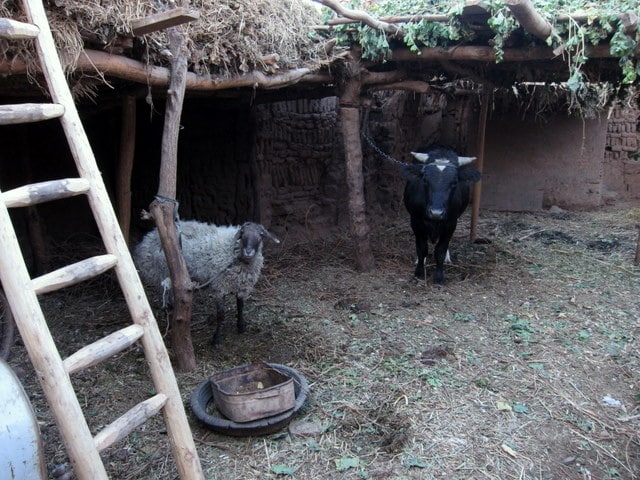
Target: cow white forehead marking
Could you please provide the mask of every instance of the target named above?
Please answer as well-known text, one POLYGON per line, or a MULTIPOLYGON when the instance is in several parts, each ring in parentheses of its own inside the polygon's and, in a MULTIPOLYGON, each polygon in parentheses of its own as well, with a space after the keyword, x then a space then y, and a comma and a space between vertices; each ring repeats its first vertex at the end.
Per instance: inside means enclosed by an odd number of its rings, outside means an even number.
POLYGON ((453 166, 453 164, 447 159, 436 159, 433 163, 434 166, 441 172, 442 172, 448 167, 453 166))

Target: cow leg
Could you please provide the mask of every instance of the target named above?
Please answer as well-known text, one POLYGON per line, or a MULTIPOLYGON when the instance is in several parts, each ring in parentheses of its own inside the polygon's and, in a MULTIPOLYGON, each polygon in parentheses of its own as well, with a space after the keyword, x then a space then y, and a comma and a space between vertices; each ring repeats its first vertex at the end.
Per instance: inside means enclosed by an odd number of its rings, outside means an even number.
POLYGON ((434 250, 434 256, 436 264, 436 269, 434 275, 434 283, 439 284, 444 284, 444 274, 443 269, 445 257, 448 249, 447 245, 439 241, 434 250))
POLYGON ((416 248, 417 262, 414 274, 417 278, 421 279, 425 279, 425 272, 424 268, 425 260, 428 255, 428 243, 427 239, 422 237, 423 236, 416 235, 416 248))
POLYGON ((449 255, 449 244, 455 230, 455 224, 453 227, 446 230, 440 237, 434 249, 434 257, 436 264, 436 270, 434 276, 434 283, 439 284, 445 284, 444 273, 444 264, 445 260, 449 255))
POLYGON ((213 341, 214 345, 221 345, 223 338, 222 331, 222 327, 224 322, 225 312, 224 301, 216 301, 216 311, 215 328, 214 332, 213 341))
POLYGON ((237 311, 237 329, 238 333, 244 333, 246 329, 244 321, 243 313, 244 301, 241 297, 236 297, 237 311))

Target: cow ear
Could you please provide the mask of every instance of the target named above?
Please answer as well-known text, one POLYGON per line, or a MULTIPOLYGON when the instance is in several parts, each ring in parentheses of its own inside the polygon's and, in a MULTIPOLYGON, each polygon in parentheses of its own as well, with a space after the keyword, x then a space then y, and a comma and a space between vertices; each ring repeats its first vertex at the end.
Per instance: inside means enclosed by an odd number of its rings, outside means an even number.
POLYGON ((478 158, 476 157, 469 157, 459 156, 458 159, 458 165, 461 166, 467 165, 473 162, 478 158))
POLYGON ((403 167, 403 172, 405 179, 410 180, 408 179, 420 178, 422 171, 422 165, 416 164, 405 164, 403 167))
POLYGON ((458 170, 458 175, 459 181, 464 182, 468 182, 469 184, 473 184, 481 179, 481 173, 477 170, 473 168, 463 168, 458 170))
POLYGON ((427 153, 411 152, 411 155, 417 160, 422 163, 427 163, 427 162, 429 159, 429 154, 427 153))

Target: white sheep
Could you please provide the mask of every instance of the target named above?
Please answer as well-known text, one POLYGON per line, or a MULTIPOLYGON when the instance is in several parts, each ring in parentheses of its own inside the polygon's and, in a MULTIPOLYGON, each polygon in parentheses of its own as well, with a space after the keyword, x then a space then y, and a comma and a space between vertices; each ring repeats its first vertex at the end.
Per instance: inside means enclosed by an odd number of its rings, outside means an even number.
MULTIPOLYGON (((224 299, 225 295, 233 294, 236 298, 237 312, 237 329, 240 334, 246 330, 243 315, 244 301, 249 298, 260 276, 264 261, 262 250, 265 236, 277 244, 281 242, 260 224, 247 222, 240 226, 220 226, 191 220, 179 222, 179 230, 182 250, 191 279, 201 287, 207 287, 212 290, 216 305, 216 322, 214 341, 217 345, 222 342, 221 328, 224 318, 225 306, 224 299)), ((152 229, 133 250, 133 257, 142 278, 148 285, 157 287, 170 285, 167 281, 169 273, 157 229, 152 229)))

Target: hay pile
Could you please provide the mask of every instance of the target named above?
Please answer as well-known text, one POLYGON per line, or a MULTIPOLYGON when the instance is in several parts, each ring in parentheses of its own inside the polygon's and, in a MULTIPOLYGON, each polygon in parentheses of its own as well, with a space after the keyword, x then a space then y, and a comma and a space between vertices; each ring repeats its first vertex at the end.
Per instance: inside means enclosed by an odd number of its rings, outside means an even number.
MULTIPOLYGON (((319 66, 323 58, 323 40, 314 34, 312 26, 320 23, 319 12, 312 2, 304 0, 196 0, 190 2, 189 9, 200 11, 200 19, 189 24, 189 70, 199 74, 212 74, 227 77, 256 70, 268 73, 301 66, 312 67, 319 66), (265 63, 264 57, 277 54, 277 65, 265 63)), ((168 35, 166 31, 155 32, 141 37, 133 37, 131 21, 165 10, 165 2, 161 0, 148 1, 120 0, 107 1, 77 0, 51 0, 47 5, 50 22, 65 67, 72 72, 75 64, 83 48, 101 49, 118 53, 154 65, 167 66, 168 35)), ((0 40, 0 58, 4 60, 23 59, 30 65, 29 71, 35 72, 33 54, 22 46, 0 40)), ((0 16, 24 20, 19 8, 19 2, 4 1, 0 3, 0 16)))

